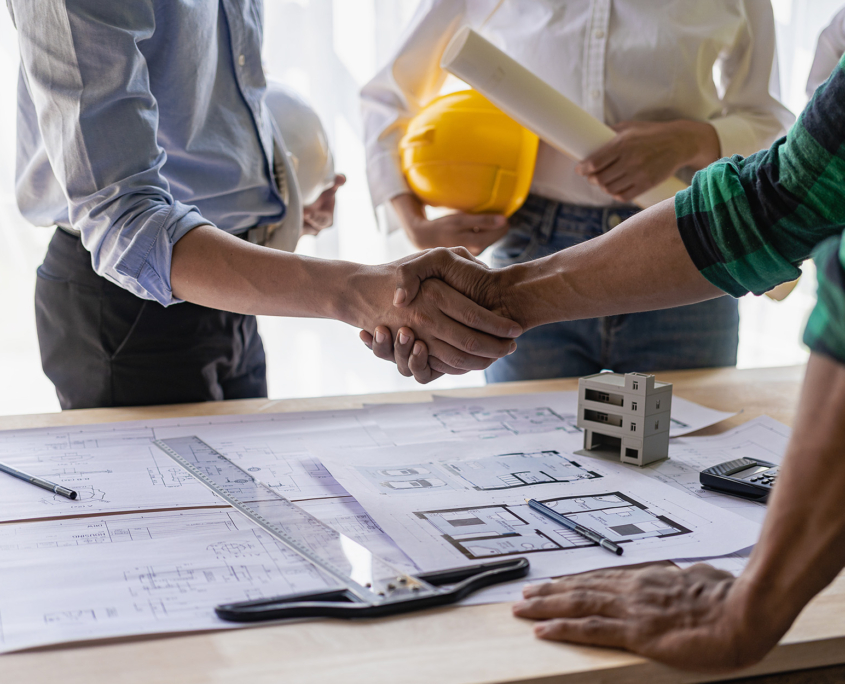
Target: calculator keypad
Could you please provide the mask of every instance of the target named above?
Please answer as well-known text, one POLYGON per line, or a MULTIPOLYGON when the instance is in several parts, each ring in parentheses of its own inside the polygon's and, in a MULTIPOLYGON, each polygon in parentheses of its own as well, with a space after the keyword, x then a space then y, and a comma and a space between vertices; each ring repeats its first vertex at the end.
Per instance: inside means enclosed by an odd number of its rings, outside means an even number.
POLYGON ((759 473, 748 479, 748 481, 764 487, 771 488, 774 484, 777 474, 778 468, 771 468, 759 473))

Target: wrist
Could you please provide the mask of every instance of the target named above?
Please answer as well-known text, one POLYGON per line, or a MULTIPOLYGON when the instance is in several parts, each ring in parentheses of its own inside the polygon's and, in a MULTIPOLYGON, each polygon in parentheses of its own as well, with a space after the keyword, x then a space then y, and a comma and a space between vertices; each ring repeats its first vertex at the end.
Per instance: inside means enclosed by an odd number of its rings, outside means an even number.
POLYGON ((501 294, 503 315, 520 324, 526 330, 542 325, 568 319, 562 303, 568 300, 561 288, 567 286, 563 271, 554 267, 547 258, 526 263, 516 264, 504 268, 497 272, 499 280, 498 287, 501 294))
POLYGON ((501 294, 501 305, 502 314, 518 323, 526 330, 533 328, 543 323, 537 311, 537 294, 541 294, 536 286, 535 278, 530 263, 509 265, 496 273, 498 290, 501 294))
POLYGON ((682 149, 681 162, 675 170, 686 167, 697 171, 718 160, 721 155, 721 145, 715 128, 710 123, 688 120, 679 120, 672 123, 676 130, 677 137, 681 142, 682 149))
POLYGON ((758 581, 754 574, 746 571, 732 583, 725 601, 725 617, 729 628, 734 635, 732 642, 745 645, 746 655, 750 662, 756 662, 772 649, 789 628, 800 610, 801 606, 796 609, 792 606, 792 599, 787 595, 780 595, 764 582, 758 581))
POLYGON ((341 261, 326 262, 330 272, 321 274, 323 290, 327 294, 318 305, 320 317, 335 319, 360 329, 369 329, 369 324, 372 320, 372 308, 370 300, 377 284, 374 271, 376 267, 341 261))

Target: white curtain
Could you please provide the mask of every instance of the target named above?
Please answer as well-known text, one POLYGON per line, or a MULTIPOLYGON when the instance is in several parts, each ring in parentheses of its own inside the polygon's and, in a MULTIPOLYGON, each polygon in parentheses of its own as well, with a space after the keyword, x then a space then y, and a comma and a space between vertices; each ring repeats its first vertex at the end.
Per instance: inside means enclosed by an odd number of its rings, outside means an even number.
MULTIPOLYGON (((377 230, 367 191, 357 90, 391 53, 418 0, 266 0, 265 66, 269 75, 297 89, 320 113, 332 142, 338 168, 350 179, 339 195, 335 227, 316 237, 301 240, 300 253, 377 264, 412 250, 400 231, 387 238, 377 230)), ((7 11, 0 11, 0 89, 7 94, 0 101, 0 288, 0 414, 50 411, 59 408, 51 385, 41 372, 35 333, 32 300, 35 268, 41 260, 52 230, 31 228, 19 215, 14 204, 15 100, 17 73, 17 39, 7 11)), ((268 355, 271 397, 283 397, 374 392, 416 388, 413 382, 398 375, 392 366, 374 359, 358 340, 356 330, 334 321, 261 318, 260 324, 268 355)), ((808 272, 795 294, 781 304, 753 297, 741 301, 740 366, 759 366, 797 363, 807 356, 800 343, 800 330, 814 299, 814 280, 808 272)), ((804 105, 803 89, 818 33, 840 6, 843 0, 773 0, 778 27, 781 84, 785 101, 796 112, 804 105)), ((440 380, 433 386, 442 388, 484 383, 480 372, 440 380)))

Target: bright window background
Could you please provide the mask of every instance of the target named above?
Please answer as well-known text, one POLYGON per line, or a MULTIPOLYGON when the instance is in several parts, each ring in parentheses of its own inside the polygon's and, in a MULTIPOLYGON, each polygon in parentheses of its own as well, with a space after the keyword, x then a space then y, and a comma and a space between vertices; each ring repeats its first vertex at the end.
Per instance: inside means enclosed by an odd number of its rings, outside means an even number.
MULTIPOLYGON (((387 237, 378 230, 366 187, 358 90, 391 53, 418 0, 265 0, 266 29, 265 64, 269 75, 293 87, 310 100, 321 115, 332 142, 338 168, 350 179, 340 193, 335 227, 315 238, 306 237, 300 242, 299 251, 310 255, 376 264, 411 252, 411 246, 400 232, 387 237)), ((0 415, 59 410, 53 387, 41 372, 32 305, 36 266, 41 262, 52 230, 30 226, 18 213, 14 202, 15 98, 18 65, 16 35, 7 12, 0 11, 0 92, 7 93, 0 105, 0 293, 0 415)), ((392 366, 377 360, 361 344, 354 329, 334 321, 261 318, 260 326, 268 354, 270 394, 273 398, 392 391, 417 387, 413 381, 401 377, 392 366)), ((745 297, 740 303, 741 320, 739 367, 786 365, 805 361, 807 353, 800 343, 801 331, 816 296, 811 264, 796 290, 785 302, 773 302, 764 297, 745 297)), ((819 31, 829 22, 843 0, 773 0, 778 30, 782 93, 786 104, 797 113, 805 105, 804 87, 819 31)), ((484 384, 482 372, 453 378, 443 378, 428 386, 433 389, 484 384)))

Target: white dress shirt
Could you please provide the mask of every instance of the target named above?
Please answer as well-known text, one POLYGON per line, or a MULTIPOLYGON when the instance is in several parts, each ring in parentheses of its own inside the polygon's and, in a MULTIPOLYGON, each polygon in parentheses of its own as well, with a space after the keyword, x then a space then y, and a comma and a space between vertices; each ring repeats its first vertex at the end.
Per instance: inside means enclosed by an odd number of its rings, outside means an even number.
MULTIPOLYGON (((709 122, 715 127, 723 155, 746 155, 770 145, 795 119, 778 100, 774 23, 770 0, 478 0, 422 0, 392 60, 361 90, 369 184, 375 207, 410 190, 401 171, 398 145, 410 119, 441 90, 448 74, 439 67, 441 54, 455 32, 464 25, 472 27, 562 93, 609 125, 628 120, 663 120, 686 119, 709 122)), ((560 201, 593 206, 610 206, 616 202, 575 172, 575 161, 541 142, 532 185, 533 193, 560 201)))
POLYGON ((833 19, 829 25, 821 32, 818 40, 814 59, 807 82, 806 91, 807 97, 811 98, 816 89, 827 80, 845 52, 845 7, 833 19))

